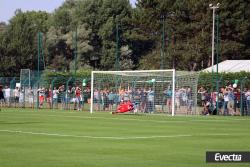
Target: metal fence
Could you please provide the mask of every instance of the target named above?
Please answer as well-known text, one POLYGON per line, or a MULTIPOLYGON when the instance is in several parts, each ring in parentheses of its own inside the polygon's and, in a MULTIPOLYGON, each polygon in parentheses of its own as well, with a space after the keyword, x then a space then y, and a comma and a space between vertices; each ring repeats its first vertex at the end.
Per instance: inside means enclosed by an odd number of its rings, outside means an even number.
POLYGON ((87 78, 61 77, 57 77, 34 79, 24 81, 20 82, 20 79, 14 77, 12 78, 0 77, 0 92, 2 92, 4 98, 1 99, 1 108, 5 107, 8 108, 22 108, 45 109, 49 109, 72 110, 88 110, 88 106, 87 104, 90 97, 90 91, 89 86, 85 83, 87 78))
MULTIPOLYGON (((32 77, 28 80, 17 77, 0 77, 0 108, 24 108, 41 109, 64 110, 70 110, 89 111, 91 90, 90 89, 90 78, 79 78, 59 76, 57 77, 32 77)), ((199 114, 204 115, 218 114, 219 115, 250 115, 250 78, 239 78, 237 84, 222 78, 221 78, 212 85, 214 85, 213 89, 205 85, 199 85, 198 88, 197 106, 199 114), (227 94, 226 93, 234 94, 228 99, 226 98, 227 94), (203 92, 200 88, 203 87, 203 92)))

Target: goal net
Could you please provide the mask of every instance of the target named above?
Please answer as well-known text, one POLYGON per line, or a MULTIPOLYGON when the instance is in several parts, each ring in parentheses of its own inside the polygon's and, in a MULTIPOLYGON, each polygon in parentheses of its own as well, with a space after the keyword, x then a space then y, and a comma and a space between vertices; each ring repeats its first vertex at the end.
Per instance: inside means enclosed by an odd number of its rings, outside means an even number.
POLYGON ((20 83, 21 87, 29 87, 31 83, 31 73, 30 69, 21 69, 20 74, 20 83))
POLYGON ((129 101, 133 103, 134 109, 132 112, 139 113, 163 113, 171 115, 182 114, 197 114, 196 106, 197 102, 197 91, 198 75, 193 72, 176 71, 174 69, 170 70, 154 70, 132 71, 92 71, 91 82, 91 101, 90 112, 99 111, 107 111, 111 112, 116 111, 119 106, 120 105, 129 101))

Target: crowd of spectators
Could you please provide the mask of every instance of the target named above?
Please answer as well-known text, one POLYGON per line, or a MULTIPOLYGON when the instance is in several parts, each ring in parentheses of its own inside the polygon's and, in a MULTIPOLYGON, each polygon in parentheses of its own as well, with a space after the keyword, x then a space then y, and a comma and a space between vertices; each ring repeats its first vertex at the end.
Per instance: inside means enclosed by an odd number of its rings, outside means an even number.
MULTIPOLYGON (((90 95, 90 89, 86 88, 83 91, 80 86, 68 86, 66 89, 65 85, 61 85, 52 89, 51 86, 47 87, 40 87, 36 89, 30 87, 25 89, 25 88, 16 87, 15 89, 11 89, 7 86, 0 86, 0 107, 26 107, 35 108, 33 107, 46 108, 71 109, 80 111, 83 110, 84 104, 87 100, 86 94, 90 95)), ((159 110, 163 112, 171 113, 172 109, 172 89, 169 85, 162 92, 156 91, 151 87, 146 88, 128 89, 120 89, 117 91, 113 89, 94 89, 93 96, 94 109, 100 111, 114 111, 121 103, 125 103, 129 101, 133 103, 135 112, 152 113, 159 110)), ((241 90, 237 86, 228 84, 228 86, 219 88, 219 92, 215 91, 210 92, 202 86, 198 89, 198 95, 199 93, 202 107, 202 115, 216 115, 214 114, 222 115, 250 115, 250 88, 241 90)), ((182 111, 183 113, 192 114, 194 102, 193 93, 190 87, 183 87, 181 88, 176 88, 175 93, 175 108, 177 112, 182 111)))
POLYGON ((54 87, 52 91, 51 86, 47 87, 43 87, 35 88, 30 87, 25 89, 25 88, 16 87, 15 89, 11 89, 7 86, 3 87, 4 86, 0 86, 0 103, 1 107, 28 107, 32 108, 36 107, 43 108, 51 108, 72 109, 77 110, 79 111, 83 109, 84 103, 87 100, 83 98, 85 93, 90 92, 88 89, 81 90, 80 86, 69 86, 66 92, 65 85, 60 85, 62 86, 54 87))
MULTIPOLYGON (((151 113, 155 112, 157 107, 155 106, 160 106, 157 111, 168 112, 166 113, 171 113, 172 109, 172 89, 169 85, 165 90, 159 92, 150 87, 148 88, 126 89, 119 89, 118 91, 105 89, 101 90, 95 89, 94 92, 94 99, 93 99, 95 110, 103 111, 107 110, 108 111, 112 111, 119 105, 128 101, 133 103, 135 108, 134 112, 151 113)), ((185 88, 177 88, 175 91, 175 106, 177 110, 181 110, 181 106, 186 114, 191 113, 193 109, 192 107, 194 103, 193 99, 193 95, 190 86, 185 88)))
POLYGON ((242 90, 235 85, 228 84, 230 85, 223 87, 219 88, 219 92, 215 91, 210 92, 205 89, 204 87, 200 87, 198 91, 200 95, 203 108, 202 114, 207 115, 213 115, 217 114, 222 115, 242 115, 242 114, 246 115, 250 115, 250 88, 245 88, 242 90))

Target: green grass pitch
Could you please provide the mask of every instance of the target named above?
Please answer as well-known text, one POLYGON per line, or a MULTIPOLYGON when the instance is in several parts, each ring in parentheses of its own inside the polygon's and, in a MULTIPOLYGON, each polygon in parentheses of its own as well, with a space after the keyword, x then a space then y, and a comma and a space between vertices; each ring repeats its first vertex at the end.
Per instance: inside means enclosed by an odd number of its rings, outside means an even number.
POLYGON ((250 163, 230 164, 217 164, 205 162, 205 155, 206 151, 250 151, 250 117, 225 117, 219 116, 215 117, 209 116, 179 116, 173 117, 161 115, 112 115, 108 113, 95 113, 91 114, 87 112, 60 111, 17 109, 2 109, 0 113, 0 167, 7 167, 85 167, 187 167, 216 166, 220 167, 233 166, 250 166, 250 163))

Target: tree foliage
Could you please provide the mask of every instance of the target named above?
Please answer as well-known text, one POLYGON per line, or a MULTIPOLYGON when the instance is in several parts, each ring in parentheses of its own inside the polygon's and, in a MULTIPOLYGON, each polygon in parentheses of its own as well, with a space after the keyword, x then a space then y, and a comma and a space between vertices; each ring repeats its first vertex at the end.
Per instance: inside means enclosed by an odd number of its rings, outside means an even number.
MULTIPOLYGON (((18 9, 13 17, 8 24, 0 23, 0 60, 1 76, 7 76, 19 73, 20 69, 24 68, 37 69, 37 54, 38 40, 37 33, 42 31, 43 37, 42 45, 44 53, 46 68, 55 71, 72 71, 76 68, 79 71, 86 69, 113 70, 117 67, 116 61, 120 60, 118 65, 121 70, 134 69, 144 69, 175 68, 179 70, 199 70, 207 67, 211 65, 211 45, 212 23, 212 11, 207 4, 214 1, 202 0, 137 0, 136 7, 132 8, 128 0, 66 0, 63 4, 52 13, 30 11, 24 12, 18 9)), ((221 6, 216 12, 219 16, 219 47, 220 61, 228 59, 249 59, 250 49, 250 2, 242 0, 220 0, 221 6)))

